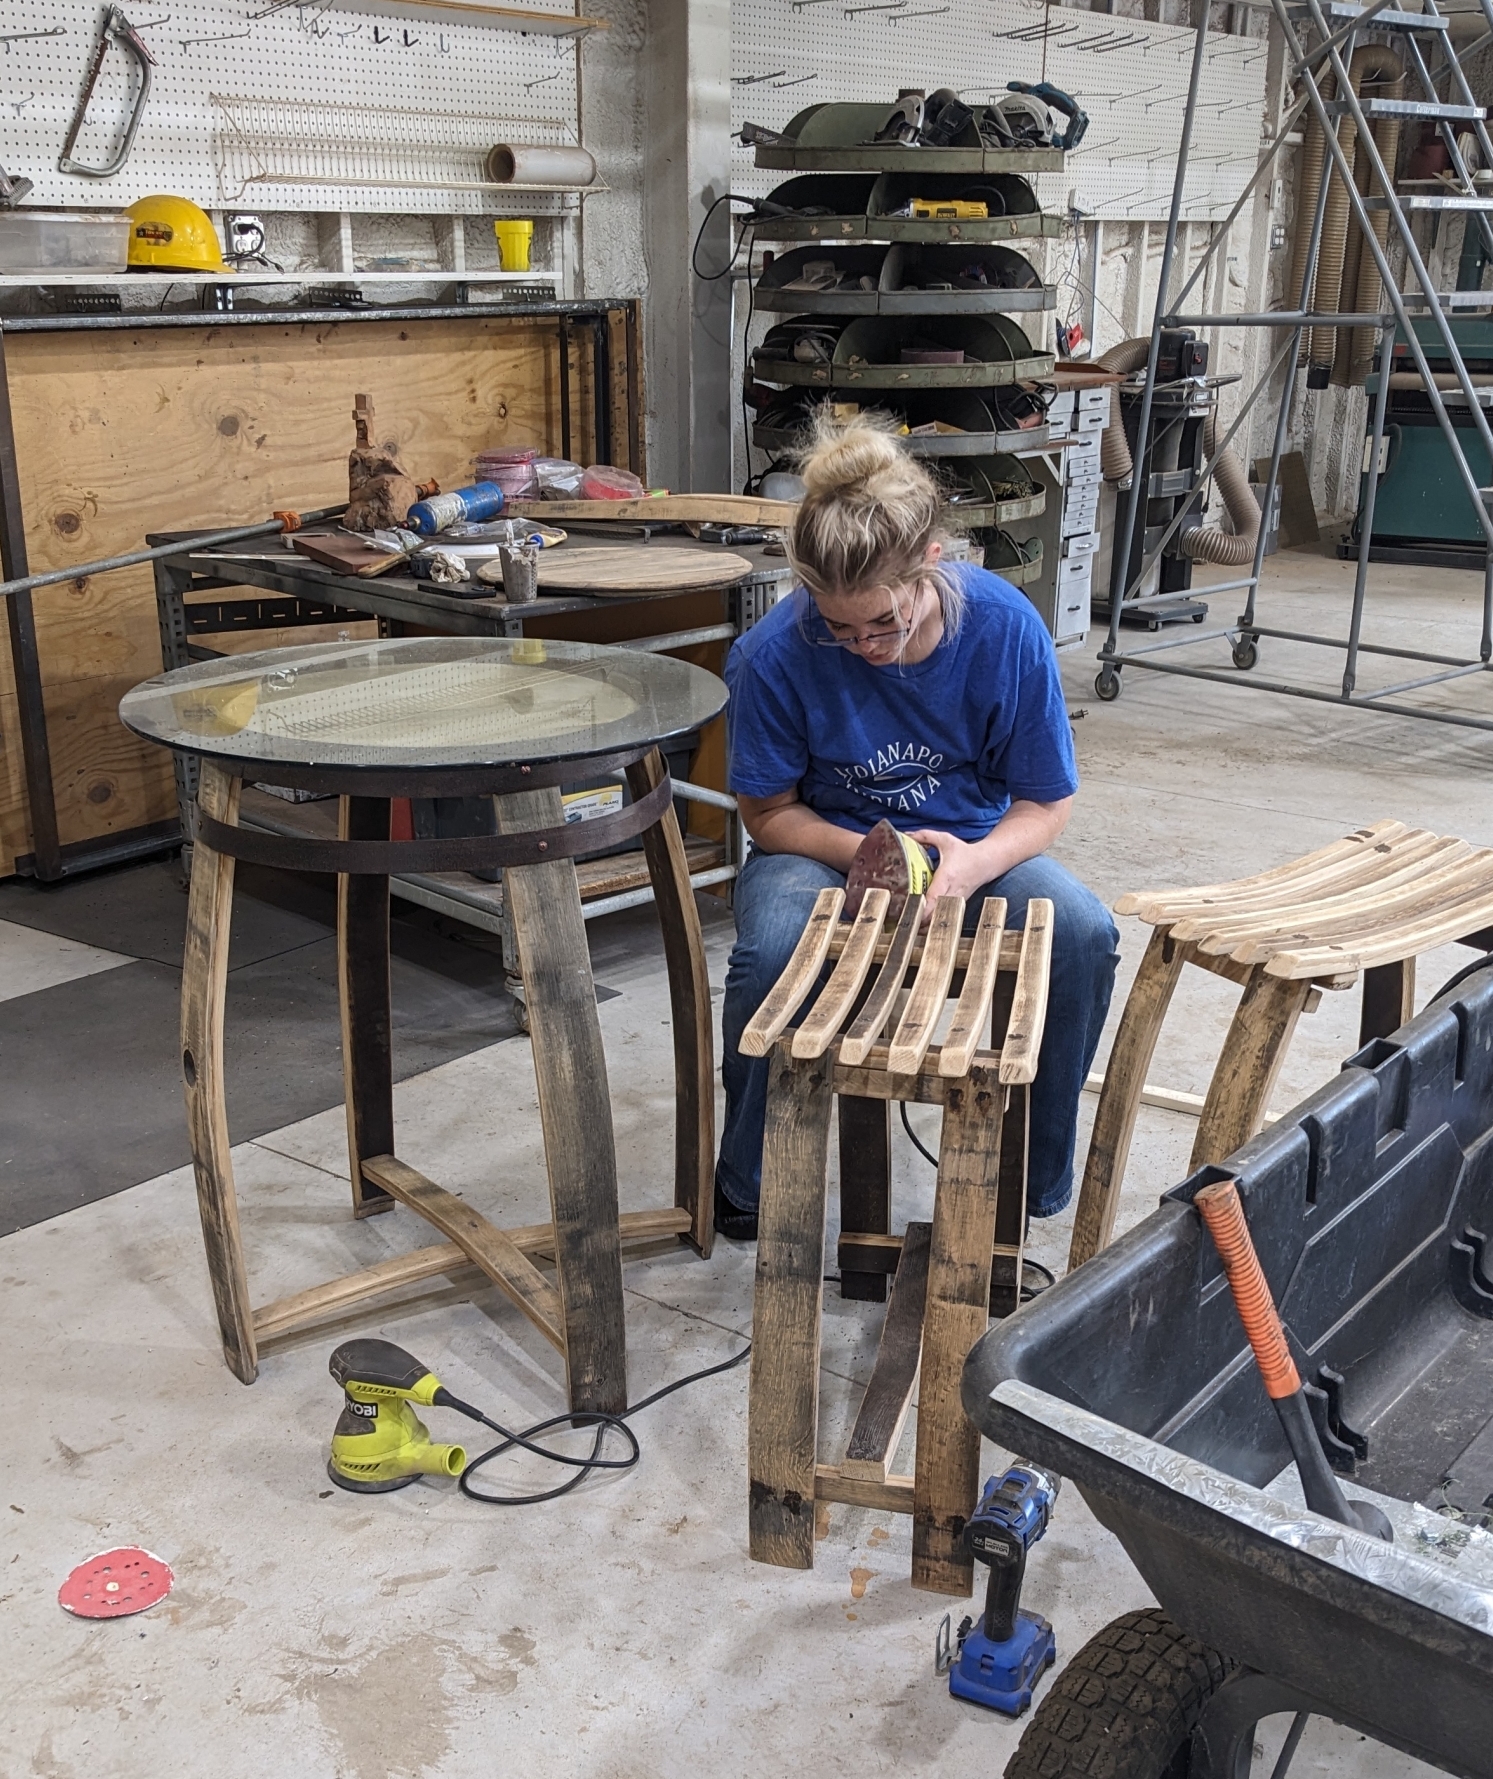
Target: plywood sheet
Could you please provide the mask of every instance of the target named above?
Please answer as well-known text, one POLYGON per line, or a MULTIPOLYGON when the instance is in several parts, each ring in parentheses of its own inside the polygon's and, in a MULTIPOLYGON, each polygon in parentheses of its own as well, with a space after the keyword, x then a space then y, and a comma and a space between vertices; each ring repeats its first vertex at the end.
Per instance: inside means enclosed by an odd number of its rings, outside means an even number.
MULTIPOLYGON (((470 479, 473 456, 483 448, 529 443, 554 452, 560 445, 558 374, 553 328, 525 318, 397 321, 12 335, 6 348, 31 569, 56 568, 136 549, 147 532, 254 522, 278 507, 310 508, 344 499, 354 392, 372 393, 382 434, 396 437, 409 468, 452 487, 470 479)), ((75 842, 166 819, 175 812, 169 755, 125 734, 115 712, 122 691, 161 668, 151 571, 146 567, 44 589, 35 599, 62 840, 75 842)), ((26 821, 15 772, 0 774, 0 871, 7 871, 26 821)), ((574 391, 577 412, 589 402, 589 351, 576 349, 574 391)), ((8 763, 19 741, 7 718, 0 728, 8 763)), ((0 692, 13 689, 7 661, 0 692)))

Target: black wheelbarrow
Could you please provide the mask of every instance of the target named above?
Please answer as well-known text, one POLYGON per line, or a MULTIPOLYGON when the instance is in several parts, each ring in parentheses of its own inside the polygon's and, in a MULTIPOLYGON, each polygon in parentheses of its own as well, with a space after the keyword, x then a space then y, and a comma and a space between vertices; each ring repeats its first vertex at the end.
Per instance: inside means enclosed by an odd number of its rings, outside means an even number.
POLYGON ((1006 1772, 1011 1779, 1246 1779, 1257 1722, 1276 1713, 1321 1714, 1455 1775, 1493 1779, 1493 1298, 1493 969, 1483 967, 1396 1034, 1357 1053, 1334 1081, 1219 1167, 1202 1170, 1166 1195, 1155 1214, 976 1344, 963 1372, 964 1407, 986 1436, 1067 1476, 1130 1555, 1161 1607, 1117 1621, 1075 1657, 1049 1689, 1006 1772), (1349 1496, 1379 1504, 1395 1528, 1391 1544, 1310 1512, 1248 1345, 1215 1248, 1191 1200, 1205 1185, 1233 1175, 1325 1451, 1349 1496))

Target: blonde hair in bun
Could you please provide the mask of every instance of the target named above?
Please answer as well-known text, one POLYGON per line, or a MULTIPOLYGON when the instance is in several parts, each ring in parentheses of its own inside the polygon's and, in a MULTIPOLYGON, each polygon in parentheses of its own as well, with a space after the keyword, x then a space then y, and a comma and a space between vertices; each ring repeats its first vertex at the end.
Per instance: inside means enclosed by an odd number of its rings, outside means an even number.
MULTIPOLYGON (((810 440, 801 456, 799 470, 806 488, 788 543, 789 560, 810 595, 830 595, 911 583, 924 574, 929 545, 948 540, 944 502, 932 474, 900 444, 895 420, 885 413, 863 413, 843 422, 833 418, 826 403, 817 411, 810 440)), ((936 567, 931 573, 943 606, 946 631, 957 632, 963 608, 962 593, 954 580, 936 567)))

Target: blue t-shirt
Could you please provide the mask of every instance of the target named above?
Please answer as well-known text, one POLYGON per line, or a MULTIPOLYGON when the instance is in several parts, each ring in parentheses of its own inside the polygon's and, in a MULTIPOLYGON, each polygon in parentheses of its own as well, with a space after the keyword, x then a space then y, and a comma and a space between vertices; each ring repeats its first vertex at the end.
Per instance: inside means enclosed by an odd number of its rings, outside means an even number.
POLYGON ((1052 642, 1033 604, 1012 584, 982 569, 960 564, 952 569, 967 599, 962 626, 925 660, 911 666, 872 666, 847 649, 816 646, 811 638, 829 634, 802 588, 780 602, 733 646, 727 663, 729 782, 732 793, 765 798, 796 788, 803 803, 834 824, 863 833, 884 817, 901 830, 940 829, 972 842, 986 836, 1016 798, 1053 803, 1075 793, 1078 782, 1069 723, 1052 642))

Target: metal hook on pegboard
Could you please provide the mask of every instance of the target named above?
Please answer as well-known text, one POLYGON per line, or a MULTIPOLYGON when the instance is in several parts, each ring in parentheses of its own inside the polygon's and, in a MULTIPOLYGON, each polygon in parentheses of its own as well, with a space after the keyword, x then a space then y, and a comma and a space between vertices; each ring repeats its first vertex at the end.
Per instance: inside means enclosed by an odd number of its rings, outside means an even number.
POLYGON ((7 54, 11 53, 11 45, 16 42, 67 35, 66 26, 57 26, 49 29, 12 33, 0 37, 0 42, 4 43, 7 54))
POLYGON ((788 72, 786 68, 781 68, 770 73, 744 76, 731 76, 730 84, 734 87, 746 87, 775 81, 788 72))
POLYGON ((774 90, 781 90, 817 80, 819 76, 818 71, 799 76, 789 80, 781 80, 773 82, 774 90))
POLYGON ((937 7, 908 12, 890 12, 887 22, 895 24, 909 19, 929 17, 948 13, 952 10, 949 4, 937 7))

